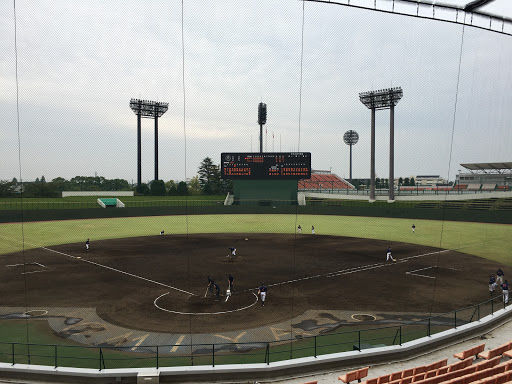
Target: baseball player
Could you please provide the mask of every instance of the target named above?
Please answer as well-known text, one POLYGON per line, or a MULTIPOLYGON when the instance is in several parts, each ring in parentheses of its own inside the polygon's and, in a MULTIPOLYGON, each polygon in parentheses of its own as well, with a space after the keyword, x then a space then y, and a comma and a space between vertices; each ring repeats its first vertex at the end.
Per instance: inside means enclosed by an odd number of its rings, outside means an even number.
POLYGON ((214 284, 214 279, 210 276, 208 276, 208 284, 205 296, 206 297, 207 295, 210 296, 213 294, 213 287, 215 283, 214 284))
POLYGON ((489 287, 490 295, 492 296, 496 286, 496 281, 494 275, 491 274, 489 277, 489 287))
POLYGON ((229 249, 230 253, 227 257, 234 258, 236 258, 236 248, 232 247, 227 248, 229 249))
POLYGON ((88 251, 89 251, 90 245, 90 239, 88 238, 85 243, 86 249, 88 251))
POLYGON ((505 281, 501 286, 503 297, 504 304, 508 304, 509 294, 509 285, 507 280, 505 280, 505 281))
POLYGON ((415 228, 416 228, 414 224, 412 226, 412 232, 414 233, 415 232, 415 228))
POLYGON ((162 230, 161 232, 160 230, 160 235, 164 235, 164 230, 162 230))
POLYGON ((386 262, 390 260, 393 262, 397 261, 392 257, 391 251, 391 247, 390 246, 387 248, 386 255, 386 262))
POLYGON ((496 283, 500 285, 503 284, 504 278, 504 273, 501 268, 500 266, 497 271, 496 283))
POLYGON ((215 289, 216 293, 216 297, 215 301, 219 301, 220 292, 220 288, 218 284, 217 283, 213 283, 213 285, 215 289))
POLYGON ((300 225, 299 225, 297 229, 299 234, 302 232, 302 229, 300 225))
POLYGON ((262 306, 266 305, 265 304, 266 297, 267 291, 267 287, 263 281, 260 286, 258 291, 258 295, 260 295, 262 303, 262 306))
POLYGON ((313 235, 315 234, 315 229, 313 225, 311 230, 313 235))
POLYGON ((233 282, 234 284, 234 278, 230 273, 228 276, 228 290, 229 290, 232 295, 234 291, 233 282))

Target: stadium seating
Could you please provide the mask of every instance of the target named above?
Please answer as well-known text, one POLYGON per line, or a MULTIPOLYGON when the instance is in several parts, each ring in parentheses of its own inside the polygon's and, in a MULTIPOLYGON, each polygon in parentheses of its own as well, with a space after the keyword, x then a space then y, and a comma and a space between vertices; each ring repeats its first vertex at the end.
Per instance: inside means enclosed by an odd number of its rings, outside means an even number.
POLYGON ((496 348, 486 351, 482 352, 478 354, 478 357, 488 360, 493 358, 497 356, 501 356, 506 352, 512 350, 512 342, 508 342, 496 348))
POLYGON ((338 379, 344 382, 344 383, 348 383, 357 379, 360 384, 362 378, 366 377, 368 374, 369 366, 364 368, 353 371, 350 372, 344 375, 338 377, 338 379))
POLYGON ((454 357, 460 359, 460 360, 464 360, 472 356, 473 356, 477 357, 479 353, 483 352, 485 348, 485 343, 477 346, 456 354, 454 354, 454 357))

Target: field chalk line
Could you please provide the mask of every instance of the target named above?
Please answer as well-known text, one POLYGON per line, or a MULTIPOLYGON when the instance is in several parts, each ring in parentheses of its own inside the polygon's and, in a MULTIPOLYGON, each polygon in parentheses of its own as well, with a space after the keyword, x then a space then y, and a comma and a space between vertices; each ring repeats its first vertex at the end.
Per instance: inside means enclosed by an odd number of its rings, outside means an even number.
MULTIPOLYGON (((82 258, 80 258, 79 261, 87 262, 88 263, 107 269, 127 275, 133 277, 149 282, 169 288, 180 292, 185 293, 191 296, 197 296, 190 292, 153 280, 140 276, 127 272, 111 267, 82 258)), ((50 249, 51 248, 41 247, 43 249, 72 258, 77 259, 77 257, 58 251, 50 249)))

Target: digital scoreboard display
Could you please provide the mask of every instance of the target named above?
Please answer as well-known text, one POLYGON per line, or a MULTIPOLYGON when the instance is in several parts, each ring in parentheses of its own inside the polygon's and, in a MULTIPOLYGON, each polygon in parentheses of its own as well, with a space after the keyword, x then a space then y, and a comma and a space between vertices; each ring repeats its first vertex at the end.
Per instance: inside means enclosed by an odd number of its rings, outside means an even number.
POLYGON ((307 152, 292 152, 284 153, 281 152, 277 153, 221 153, 221 175, 223 179, 271 180, 300 179, 307 179, 311 178, 311 153, 307 152))

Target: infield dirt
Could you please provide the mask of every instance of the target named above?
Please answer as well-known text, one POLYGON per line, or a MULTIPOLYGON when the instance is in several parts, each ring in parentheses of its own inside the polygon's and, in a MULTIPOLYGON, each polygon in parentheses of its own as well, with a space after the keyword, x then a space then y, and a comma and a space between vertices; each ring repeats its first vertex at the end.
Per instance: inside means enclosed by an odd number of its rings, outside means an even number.
POLYGON ((0 273, 1 307, 95 307, 98 315, 106 321, 132 329, 162 332, 206 333, 251 328, 292 319, 309 309, 318 310, 340 309, 363 313, 387 312, 425 314, 446 312, 482 301, 489 297, 488 276, 498 268, 493 262, 459 252, 411 244, 356 238, 314 235, 238 234, 168 235, 96 241, 92 238, 90 251, 86 251, 84 243, 62 245, 3 255, 0 273), (212 276, 221 287, 221 299, 215 302, 215 296, 205 296, 208 276, 212 276), (268 286, 267 302, 264 308, 255 294, 262 281, 268 286), (234 295, 225 302, 228 273, 235 277, 234 295), (397 263, 385 262, 388 245, 397 263), (228 259, 229 247, 237 247, 237 259, 228 259))

